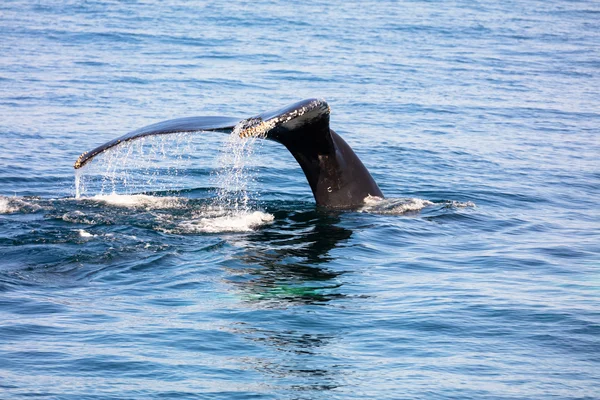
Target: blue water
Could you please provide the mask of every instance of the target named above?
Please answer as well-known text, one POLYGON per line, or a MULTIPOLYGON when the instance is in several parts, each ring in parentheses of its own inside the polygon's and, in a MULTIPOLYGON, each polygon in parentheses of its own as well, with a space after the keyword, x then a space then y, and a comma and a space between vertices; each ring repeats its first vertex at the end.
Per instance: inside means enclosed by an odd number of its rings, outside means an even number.
POLYGON ((2 1, 0 11, 0 399, 204 399, 354 399, 585 399, 600 398, 600 181, 600 3, 589 1, 311 1, 304 4, 264 1, 196 4, 183 1, 2 1), (240 144, 219 133, 206 133, 151 140, 98 157, 82 174, 83 191, 77 200, 73 165, 79 154, 136 128, 171 118, 201 115, 247 117, 309 97, 325 97, 332 109, 332 126, 355 150, 392 203, 350 212, 317 209, 302 171, 284 147, 271 142, 240 144))

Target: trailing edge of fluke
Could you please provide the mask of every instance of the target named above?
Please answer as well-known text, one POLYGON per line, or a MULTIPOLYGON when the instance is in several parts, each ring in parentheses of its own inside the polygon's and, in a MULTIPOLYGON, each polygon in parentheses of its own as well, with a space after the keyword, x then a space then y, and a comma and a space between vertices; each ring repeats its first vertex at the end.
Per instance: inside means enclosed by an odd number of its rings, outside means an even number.
POLYGON ((280 143, 288 149, 300 165, 308 181, 318 205, 335 208, 353 208, 362 205, 367 196, 383 197, 382 192, 366 168, 347 143, 329 127, 330 107, 323 99, 307 99, 277 110, 263 113, 244 120, 228 117, 192 117, 169 120, 144 127, 117 138, 81 155, 75 163, 74 168, 79 169, 89 162, 97 155, 119 144, 148 136, 185 132, 212 131, 237 134, 241 137, 260 137, 280 143))

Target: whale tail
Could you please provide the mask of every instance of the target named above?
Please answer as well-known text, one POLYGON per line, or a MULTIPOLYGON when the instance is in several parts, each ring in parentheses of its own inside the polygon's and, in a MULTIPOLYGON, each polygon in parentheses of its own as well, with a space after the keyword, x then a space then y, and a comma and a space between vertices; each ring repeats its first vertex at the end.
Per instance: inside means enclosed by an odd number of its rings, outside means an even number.
POLYGON ((147 126, 108 142, 80 156, 73 167, 77 169, 89 162, 97 155, 119 144, 147 136, 184 132, 204 131, 233 132, 243 137, 259 137, 275 141, 284 145, 298 162, 304 172, 318 205, 337 208, 353 208, 362 205, 366 196, 384 196, 366 168, 347 143, 329 127, 330 106, 322 99, 307 99, 275 111, 262 113, 257 116, 243 120, 226 117, 195 117, 170 120, 147 126))

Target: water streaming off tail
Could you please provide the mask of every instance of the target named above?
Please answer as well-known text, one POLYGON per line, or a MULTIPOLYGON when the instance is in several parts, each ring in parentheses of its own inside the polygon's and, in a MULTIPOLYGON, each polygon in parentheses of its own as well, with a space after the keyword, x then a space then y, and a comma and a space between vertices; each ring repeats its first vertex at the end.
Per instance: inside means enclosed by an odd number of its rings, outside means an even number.
POLYGON ((218 188, 215 202, 215 206, 222 207, 237 212, 248 212, 254 206, 257 199, 258 193, 254 188, 256 181, 256 171, 253 167, 253 158, 257 137, 241 138, 238 133, 238 126, 231 135, 230 134, 221 149, 217 162, 218 168, 215 170, 214 177, 218 188))
POLYGON ((216 192, 212 204, 197 212, 193 220, 182 221, 177 228, 179 232, 189 233, 200 232, 250 231, 261 225, 267 224, 273 221, 273 215, 258 210, 258 199, 259 193, 255 186, 256 182, 255 155, 256 145, 263 142, 255 137, 241 138, 239 134, 240 127, 238 125, 227 138, 220 148, 220 153, 216 161, 216 167, 212 175, 212 181, 216 192))
POLYGON ((198 153, 199 139, 206 139, 207 137, 200 138, 188 133, 173 134, 147 137, 125 143, 107 151, 94 159, 92 163, 75 172, 75 197, 79 198, 87 196, 112 194, 131 194, 144 192, 171 191, 190 187, 190 175, 198 174, 202 175, 202 171, 211 167, 205 161, 197 159, 194 155, 198 153))
POLYGON ((254 187, 256 180, 253 157, 257 138, 242 138, 234 131, 233 135, 215 137, 210 135, 179 134, 150 137, 124 144, 106 152, 93 162, 75 173, 75 198, 85 198, 108 206, 150 211, 155 221, 155 229, 169 233, 185 233, 239 231, 248 231, 273 220, 273 216, 257 210, 258 191, 254 187), (205 188, 208 199, 185 203, 186 198, 165 196, 179 193, 183 190, 195 190, 205 188), (218 156, 199 158, 196 154, 207 154, 206 147, 212 147, 218 156), (176 213, 159 211, 172 208, 180 209, 176 213), (148 194, 160 192, 160 197, 148 194), (182 201, 173 201, 178 198, 182 201))

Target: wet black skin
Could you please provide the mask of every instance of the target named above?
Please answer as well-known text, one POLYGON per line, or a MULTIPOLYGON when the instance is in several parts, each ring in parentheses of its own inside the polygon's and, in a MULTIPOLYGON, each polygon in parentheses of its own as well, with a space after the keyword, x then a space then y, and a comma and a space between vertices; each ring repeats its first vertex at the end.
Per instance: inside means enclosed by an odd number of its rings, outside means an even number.
POLYGON ((348 144, 329 127, 329 107, 324 100, 307 99, 276 111, 267 112, 246 120, 224 117, 196 117, 171 120, 148 126, 122 136, 81 155, 75 164, 75 168, 80 168, 97 155, 121 143, 146 136, 180 132, 201 131, 217 131, 229 133, 233 131, 238 120, 236 133, 243 137, 258 136, 283 144, 295 158, 304 172, 318 205, 340 209, 351 209, 361 206, 368 195, 382 197, 382 192, 366 168, 348 144))
MULTIPOLYGON (((278 124, 267 132, 266 138, 283 144, 295 158, 303 170, 311 188, 317 204, 335 208, 353 208, 362 205, 365 197, 369 195, 383 197, 382 192, 366 168, 348 144, 335 132, 329 128, 329 108, 326 103, 322 101, 309 99, 288 107, 288 109, 296 110, 318 102, 303 115, 292 119, 288 122, 278 124)), ((286 116, 286 111, 279 115, 286 116)))

